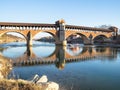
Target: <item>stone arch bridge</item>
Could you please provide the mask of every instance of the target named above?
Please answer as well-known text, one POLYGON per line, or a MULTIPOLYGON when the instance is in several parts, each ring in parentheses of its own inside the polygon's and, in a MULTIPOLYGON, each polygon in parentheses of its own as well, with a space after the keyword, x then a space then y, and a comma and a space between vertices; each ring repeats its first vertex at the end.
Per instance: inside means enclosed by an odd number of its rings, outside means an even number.
POLYGON ((0 36, 1 36, 6 33, 11 32, 15 32, 19 33, 24 36, 27 42, 27 46, 32 46, 32 40, 35 35, 40 32, 46 32, 52 35, 55 39, 55 44, 62 45, 67 45, 66 39, 71 35, 76 34, 78 34, 82 36, 84 43, 85 44, 92 44, 92 42, 94 39, 96 37, 101 35, 106 37, 109 38, 113 36, 116 36, 117 35, 117 31, 118 29, 116 27, 112 27, 108 29, 99 28, 87 27, 79 26, 69 25, 65 25, 65 21, 63 20, 58 20, 60 21, 56 21, 55 24, 45 24, 29 23, 14 23, 4 22, 0 22, 0 36))

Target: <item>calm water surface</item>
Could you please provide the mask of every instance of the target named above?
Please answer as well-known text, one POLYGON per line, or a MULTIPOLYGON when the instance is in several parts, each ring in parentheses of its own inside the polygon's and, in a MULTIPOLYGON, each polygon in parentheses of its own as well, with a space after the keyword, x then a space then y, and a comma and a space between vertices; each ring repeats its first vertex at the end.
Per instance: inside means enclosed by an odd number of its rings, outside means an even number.
POLYGON ((120 70, 119 72, 120 66, 120 48, 103 47, 93 46, 73 45, 69 45, 66 47, 55 46, 54 44, 42 43, 35 43, 33 47, 29 48, 26 47, 25 44, 17 43, 8 43, 10 44, 0 45, 0 58, 2 59, 3 57, 7 59, 12 61, 13 65, 13 69, 12 70, 9 74, 8 76, 12 76, 10 75, 12 74, 16 75, 17 78, 19 78, 27 80, 31 80, 35 74, 36 74, 40 75, 38 76, 47 75, 49 80, 52 81, 57 82, 60 86, 60 90, 120 90, 120 70))

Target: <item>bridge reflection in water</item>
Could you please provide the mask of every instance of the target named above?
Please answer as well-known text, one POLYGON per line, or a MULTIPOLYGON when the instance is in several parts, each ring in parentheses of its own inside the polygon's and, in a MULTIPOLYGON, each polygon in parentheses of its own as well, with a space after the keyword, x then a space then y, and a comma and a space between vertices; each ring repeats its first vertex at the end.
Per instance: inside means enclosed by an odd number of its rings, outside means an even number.
MULTIPOLYGON (((54 52, 49 55, 50 56, 45 57, 41 57, 36 55, 33 51, 33 47, 27 47, 26 52, 21 56, 16 58, 12 58, 13 67, 14 66, 26 66, 30 65, 43 64, 52 64, 54 63, 57 68, 62 69, 64 68, 66 63, 71 62, 79 61, 94 60, 93 58, 96 58, 101 57, 99 58, 105 57, 103 58, 108 57, 110 57, 109 61, 113 56, 113 58, 117 57, 117 51, 115 49, 107 47, 101 47, 103 48, 95 47, 85 47, 78 45, 68 45, 70 46, 65 47, 67 46, 56 46, 54 52)), ((97 60, 99 59, 95 59, 97 60)))
MULTIPOLYGON (((50 79, 52 81, 59 83, 60 87, 61 90, 71 90, 71 86, 73 86, 73 90, 86 90, 93 89, 97 90, 98 88, 104 90, 114 90, 116 88, 115 90, 118 90, 120 89, 119 85, 120 81, 119 77, 120 77, 119 69, 120 63, 120 57, 119 59, 120 52, 118 48, 102 47, 97 47, 74 45, 70 45, 66 47, 60 46, 53 47, 55 46, 50 47, 46 46, 32 47, 28 47, 26 50, 26 51, 19 48, 24 48, 22 47, 17 47, 12 49, 12 47, 1 50, 0 59, 0 60, 5 61, 6 61, 4 64, 5 67, 7 63, 13 63, 13 67, 14 67, 12 70, 8 69, 9 70, 2 69, 1 76, 1 77, 5 77, 11 74, 12 72, 15 73, 16 77, 18 75, 21 79, 30 80, 30 78, 36 74, 40 75, 39 76, 43 75, 47 75, 50 79), (13 49, 14 50, 17 50, 17 48, 19 52, 19 49, 22 50, 24 54, 21 54, 21 56, 11 58, 11 62, 9 62, 10 58, 4 58, 6 55, 3 53, 5 52, 11 53, 13 49), (53 51, 54 52, 50 54, 50 53, 43 57, 41 52, 45 53, 46 49, 48 53, 49 52, 53 51), (51 51, 47 48, 52 48, 52 50, 51 51), (56 67, 59 69, 62 69, 62 72, 61 70, 57 70, 56 67), (104 62, 106 60, 110 60, 111 61, 104 62), (36 53, 35 49, 36 47, 37 51, 36 53), (3 73, 3 71, 5 72, 9 72, 7 73, 3 73), (40 52, 40 55, 37 54, 40 52), (104 63, 100 63, 103 61, 104 63), (100 62, 98 61, 101 60, 100 62), (115 60, 117 61, 113 61, 114 60, 115 60), (111 63, 112 60, 113 62, 111 63), (41 65, 44 64, 46 65, 41 65)), ((13 53, 12 53, 13 55, 15 54, 13 53)))

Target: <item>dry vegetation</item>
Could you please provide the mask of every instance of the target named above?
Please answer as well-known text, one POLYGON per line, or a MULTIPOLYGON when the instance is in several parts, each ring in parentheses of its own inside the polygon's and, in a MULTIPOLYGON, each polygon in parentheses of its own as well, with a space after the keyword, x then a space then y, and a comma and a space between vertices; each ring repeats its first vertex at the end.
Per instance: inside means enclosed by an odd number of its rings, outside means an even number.
POLYGON ((8 59, 1 56, 0 57, 0 90, 42 90, 40 86, 33 83, 32 82, 19 79, 17 80, 9 79, 5 79, 10 71, 11 71, 12 67, 11 62, 10 64, 10 60, 8 60, 8 59))
POLYGON ((13 80, 1 79, 0 82, 0 90, 42 90, 41 87, 33 83, 30 83, 23 80, 13 80))

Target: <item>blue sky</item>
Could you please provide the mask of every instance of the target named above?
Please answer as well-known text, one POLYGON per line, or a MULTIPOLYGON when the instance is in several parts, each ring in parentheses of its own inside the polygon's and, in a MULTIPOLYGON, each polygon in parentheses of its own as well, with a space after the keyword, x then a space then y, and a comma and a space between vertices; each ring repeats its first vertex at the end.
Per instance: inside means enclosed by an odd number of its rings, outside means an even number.
POLYGON ((112 25, 117 27, 120 28, 120 0, 0 0, 0 22, 22 22, 41 23, 55 23, 56 20, 63 19, 66 21, 66 24, 78 25, 85 26, 97 26, 106 24, 107 25, 112 25))

